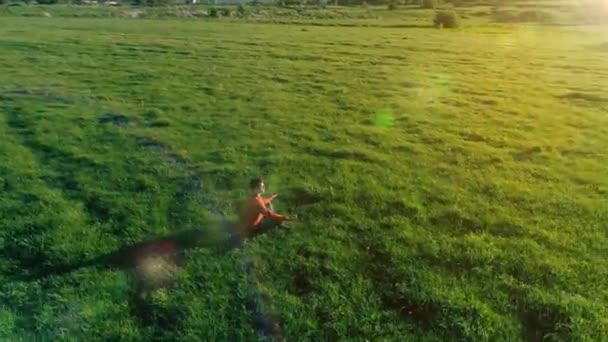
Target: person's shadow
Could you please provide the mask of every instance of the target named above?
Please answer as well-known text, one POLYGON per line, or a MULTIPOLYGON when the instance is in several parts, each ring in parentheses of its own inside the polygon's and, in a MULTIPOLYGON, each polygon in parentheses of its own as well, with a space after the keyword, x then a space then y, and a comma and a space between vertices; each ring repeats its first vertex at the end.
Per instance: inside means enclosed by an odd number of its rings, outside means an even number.
POLYGON ((26 274, 13 277, 20 281, 34 281, 44 279, 51 276, 60 276, 88 267, 93 267, 110 269, 135 270, 143 259, 161 258, 177 267, 183 266, 184 254, 187 250, 195 248, 206 248, 218 254, 224 254, 234 249, 241 248, 243 244, 243 239, 236 228, 235 224, 225 221, 220 224, 220 229, 205 228, 182 231, 174 233, 161 237, 144 241, 134 244, 125 246, 115 251, 73 264, 47 267, 30 268, 26 274))
MULTIPOLYGON (((25 266, 23 274, 11 277, 19 281, 32 281, 44 279, 51 276, 60 276, 87 267, 118 269, 127 271, 136 269, 143 259, 150 258, 161 258, 172 265, 178 267, 183 266, 184 252, 193 248, 206 248, 218 254, 223 254, 237 248, 241 248, 245 239, 254 239, 258 236, 268 233, 280 227, 270 227, 250 232, 247 236, 242 236, 234 223, 224 220, 220 222, 208 222, 204 228, 186 230, 126 246, 118 250, 76 263, 72 264, 49 267, 33 267, 25 266)), ((302 189, 294 189, 290 195, 284 196, 287 203, 293 204, 293 211, 321 201, 321 198, 302 189)))

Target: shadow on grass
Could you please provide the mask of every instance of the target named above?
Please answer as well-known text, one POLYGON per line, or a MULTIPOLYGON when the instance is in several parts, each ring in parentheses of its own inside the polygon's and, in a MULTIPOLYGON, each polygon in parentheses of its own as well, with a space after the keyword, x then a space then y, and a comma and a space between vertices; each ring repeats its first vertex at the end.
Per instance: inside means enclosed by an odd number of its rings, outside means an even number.
POLYGON ((207 229, 193 229, 184 231, 126 246, 118 250, 93 258, 75 264, 30 268, 27 275, 16 276, 15 280, 26 281, 38 281, 48 277, 61 276, 88 267, 128 270, 133 270, 138 267, 138 263, 147 258, 162 258, 170 261, 179 267, 183 266, 183 256, 187 250, 195 248, 207 248, 219 254, 223 254, 242 246, 242 241, 233 224, 225 223, 220 231, 214 231, 207 229))
POLYGON ((193 229, 173 234, 160 238, 146 241, 125 247, 115 252, 104 255, 94 260, 94 265, 123 269, 137 267, 136 263, 138 259, 147 255, 175 258, 178 266, 182 266, 183 257, 183 253, 188 250, 194 248, 207 248, 219 253, 225 253, 242 245, 240 239, 236 233, 229 231, 218 233, 214 233, 207 230, 193 229))
MULTIPOLYGON (((134 271, 139 275, 142 262, 145 263, 145 259, 162 259, 174 267, 184 267, 184 255, 186 251, 196 248, 205 248, 221 255, 242 247, 245 239, 254 239, 259 236, 270 233, 278 227, 265 228, 255 232, 244 238, 239 233, 235 224, 226 221, 221 224, 221 229, 192 229, 179 232, 129 245, 112 252, 101 255, 81 262, 65 265, 43 266, 34 266, 45 264, 42 259, 26 263, 18 263, 26 269, 24 274, 12 277, 17 281, 38 281, 50 277, 62 276, 88 267, 134 271)), ((8 254, 8 258, 19 261, 8 254)))

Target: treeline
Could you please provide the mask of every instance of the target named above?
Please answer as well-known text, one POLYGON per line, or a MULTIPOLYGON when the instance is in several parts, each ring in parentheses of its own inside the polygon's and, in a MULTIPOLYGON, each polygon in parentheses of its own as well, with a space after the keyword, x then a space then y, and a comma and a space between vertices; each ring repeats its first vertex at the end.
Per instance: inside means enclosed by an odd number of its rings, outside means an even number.
POLYGON ((232 0, 0 0, 0 4, 19 2, 29 4, 35 3, 48 5, 57 4, 66 4, 85 5, 95 3, 103 4, 106 3, 141 6, 158 6, 175 5, 192 4, 192 3, 204 5, 237 5, 242 3, 252 6, 258 5, 301 6, 317 6, 334 5, 347 6, 368 5, 372 6, 379 5, 420 5, 421 7, 432 8, 441 3, 452 3, 456 5, 473 3, 478 4, 482 3, 491 4, 496 4, 518 2, 526 0, 250 0, 246 1, 232 0))

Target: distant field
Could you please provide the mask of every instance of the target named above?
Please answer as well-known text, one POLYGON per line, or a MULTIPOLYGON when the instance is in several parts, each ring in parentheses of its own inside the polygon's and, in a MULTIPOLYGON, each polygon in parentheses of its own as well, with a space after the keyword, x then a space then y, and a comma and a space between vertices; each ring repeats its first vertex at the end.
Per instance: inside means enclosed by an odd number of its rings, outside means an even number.
MULTIPOLYGON (((233 20, 209 21, 37 18, 1 12, 0 35, 0 340, 107 340, 226 341, 259 340, 262 322, 278 340, 505 341, 608 341, 608 133, 608 29, 604 26, 569 26, 493 23, 492 17, 464 19, 461 29, 445 30, 421 27, 338 27, 262 24, 233 20), (266 179, 270 192, 279 192, 277 210, 299 213, 303 219, 290 230, 278 230, 249 241, 244 249, 229 249, 220 216, 233 220, 248 179, 260 175, 266 179), (179 268, 154 259, 135 269, 133 263, 160 250, 184 251, 179 268), (141 242, 162 240, 169 242, 140 246, 141 242)), ((430 22, 433 12, 417 10, 423 19, 396 17, 395 22, 430 22)))
MULTIPOLYGON (((241 22, 305 24, 319 26, 356 26, 406 28, 426 26, 432 26, 432 19, 435 13, 434 9, 421 9, 419 5, 400 5, 394 10, 390 10, 386 5, 364 6, 329 6, 322 8, 315 6, 245 6, 241 13, 235 5, 218 6, 198 5, 177 5, 153 7, 141 6, 130 6, 123 0, 123 6, 86 5, 38 5, 0 6, 0 16, 81 18, 163 19, 176 18, 189 21, 241 22), (212 8, 216 9, 217 17, 211 17, 212 8)), ((439 1, 436 10, 454 11, 461 17, 463 26, 468 27, 491 23, 542 23, 546 25, 571 25, 608 23, 608 3, 604 0, 575 0, 529 1, 506 0, 494 1, 457 1, 450 2, 439 1)))

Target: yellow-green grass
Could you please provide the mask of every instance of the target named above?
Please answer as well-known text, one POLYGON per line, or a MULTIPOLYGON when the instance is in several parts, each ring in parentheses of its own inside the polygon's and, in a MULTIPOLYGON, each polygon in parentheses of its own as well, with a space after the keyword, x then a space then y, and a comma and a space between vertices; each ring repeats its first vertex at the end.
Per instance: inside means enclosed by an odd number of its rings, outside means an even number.
POLYGON ((114 19, 2 18, 0 28, 0 212, 1 286, 0 332, 5 340, 256 340, 259 315, 270 320, 275 335, 286 340, 520 340, 602 341, 608 339, 608 198, 608 72, 605 27, 593 29, 520 25, 439 30, 420 28, 356 28, 114 19), (271 192, 279 192, 276 207, 281 212, 297 211, 303 218, 289 230, 274 231, 249 241, 243 249, 218 248, 225 237, 214 208, 231 220, 236 219, 235 202, 244 196, 248 179, 263 176, 271 192), (142 285, 120 248, 193 230, 198 233, 172 240, 185 258, 171 286, 153 290, 142 285), (253 272, 244 271, 241 260, 251 261, 253 272))

